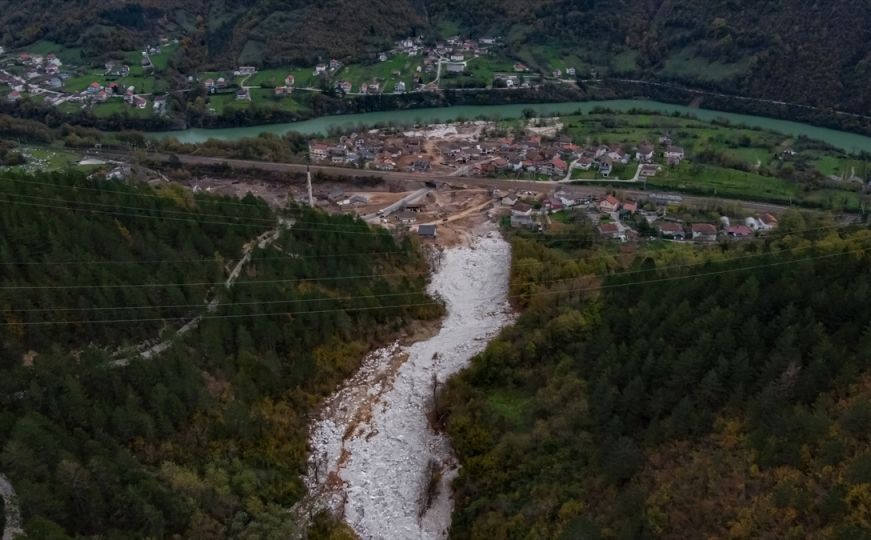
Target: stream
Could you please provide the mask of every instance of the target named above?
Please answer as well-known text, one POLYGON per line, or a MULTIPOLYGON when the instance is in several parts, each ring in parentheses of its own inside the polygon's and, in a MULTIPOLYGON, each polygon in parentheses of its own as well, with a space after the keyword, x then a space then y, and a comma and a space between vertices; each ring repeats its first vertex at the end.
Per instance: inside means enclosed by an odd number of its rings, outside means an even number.
POLYGON ((437 334, 430 338, 407 346, 392 344, 368 355, 359 371, 328 398, 310 430, 311 457, 305 482, 309 491, 308 512, 326 509, 345 520, 362 539, 446 539, 450 525, 453 502, 450 486, 458 471, 458 464, 447 437, 432 430, 427 416, 431 408, 435 386, 466 366, 514 316, 507 299, 510 262, 510 246, 496 231, 481 233, 464 246, 445 249, 436 264, 428 292, 446 303, 447 313, 437 334))

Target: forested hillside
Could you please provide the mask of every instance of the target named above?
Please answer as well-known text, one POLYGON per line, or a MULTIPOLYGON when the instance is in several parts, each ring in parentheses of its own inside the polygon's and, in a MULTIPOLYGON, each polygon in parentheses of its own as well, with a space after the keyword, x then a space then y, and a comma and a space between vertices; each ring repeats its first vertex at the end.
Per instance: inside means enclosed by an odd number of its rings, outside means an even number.
POLYGON ((208 68, 227 69, 240 63, 261 66, 310 65, 331 57, 349 61, 371 59, 398 37, 418 34, 433 38, 456 32, 473 37, 501 35, 506 53, 547 72, 556 62, 573 64, 584 78, 592 73, 670 81, 731 93, 842 110, 871 115, 871 11, 866 4, 840 0, 821 3, 808 0, 782 0, 762 3, 752 0, 710 0, 702 2, 627 0, 548 0, 541 2, 478 0, 380 0, 362 5, 344 0, 326 2, 257 0, 246 1, 164 0, 112 1, 0 0, 0 43, 17 47, 45 38, 81 48, 85 56, 102 57, 116 50, 133 51, 163 35, 182 37, 182 47, 170 65, 185 71, 208 68))
POLYGON ((717 247, 704 252, 677 249, 615 256, 594 248, 566 249, 590 243, 581 236, 561 238, 551 249, 518 237, 514 242, 512 293, 526 309, 516 325, 503 333, 467 370, 451 382, 440 406, 462 466, 457 484, 452 538, 675 538, 869 538, 871 499, 871 308, 866 300, 871 282, 871 233, 867 230, 846 231, 793 214, 783 218, 785 231, 764 243, 717 247))
POLYGON ((307 415, 322 396, 352 372, 369 348, 391 338, 411 320, 434 318, 441 310, 423 294, 427 267, 414 246, 350 218, 335 218, 299 207, 283 215, 293 227, 278 226, 278 216, 260 200, 219 198, 167 187, 156 188, 92 181, 79 174, 27 176, 1 173, 0 264, 0 469, 16 487, 26 530, 32 538, 222 538, 288 538, 297 527, 288 510, 304 492, 300 480, 306 456, 307 415), (144 361, 117 347, 166 336, 197 314, 205 315, 200 324, 161 355, 144 361), (261 243, 229 292, 222 285, 250 240, 269 230, 281 231, 273 243, 261 243), (213 311, 206 308, 208 299, 220 302, 213 311))

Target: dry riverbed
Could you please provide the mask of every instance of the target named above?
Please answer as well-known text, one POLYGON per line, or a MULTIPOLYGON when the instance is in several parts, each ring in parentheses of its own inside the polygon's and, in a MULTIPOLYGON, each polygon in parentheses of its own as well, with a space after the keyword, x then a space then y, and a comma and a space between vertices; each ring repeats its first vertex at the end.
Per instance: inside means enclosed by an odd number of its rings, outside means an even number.
POLYGON ((447 438, 431 429, 427 416, 432 406, 434 387, 465 366, 513 317, 507 296, 511 249, 496 231, 481 231, 464 245, 445 249, 437 262, 429 291, 446 303, 447 313, 437 334, 407 346, 396 343, 369 354, 358 372, 327 400, 310 431, 311 456, 306 481, 309 493, 306 512, 326 508, 343 519, 364 539, 439 539, 447 537, 453 504, 449 485, 457 473, 457 463, 447 438))

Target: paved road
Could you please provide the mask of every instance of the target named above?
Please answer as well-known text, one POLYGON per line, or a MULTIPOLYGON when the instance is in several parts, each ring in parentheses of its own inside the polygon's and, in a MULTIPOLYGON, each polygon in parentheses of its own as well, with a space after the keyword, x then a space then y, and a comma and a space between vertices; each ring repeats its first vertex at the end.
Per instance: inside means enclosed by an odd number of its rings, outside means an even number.
MULTIPOLYGON (((555 181, 516 180, 479 177, 461 177, 404 172, 369 170, 312 164, 310 170, 336 177, 355 178, 375 178, 418 185, 425 182, 447 183, 453 185, 465 185, 510 190, 548 191, 560 189, 576 197, 603 195, 616 188, 612 187, 566 184, 555 181)), ((283 163, 178 154, 178 159, 185 165, 202 165, 225 164, 236 169, 253 169, 276 172, 304 174, 309 166, 305 164, 283 163)), ((730 201, 738 202, 749 211, 762 212, 780 213, 787 209, 788 205, 783 205, 760 202, 686 195, 679 192, 669 192, 657 190, 657 193, 681 196, 683 204, 694 206, 705 206, 715 202, 730 201)), ((642 190, 617 188, 629 198, 647 198, 651 192, 642 190)), ((130 159, 131 155, 117 152, 94 153, 106 159, 130 159)), ((159 161, 166 161, 170 158, 169 154, 149 153, 147 158, 159 161)))

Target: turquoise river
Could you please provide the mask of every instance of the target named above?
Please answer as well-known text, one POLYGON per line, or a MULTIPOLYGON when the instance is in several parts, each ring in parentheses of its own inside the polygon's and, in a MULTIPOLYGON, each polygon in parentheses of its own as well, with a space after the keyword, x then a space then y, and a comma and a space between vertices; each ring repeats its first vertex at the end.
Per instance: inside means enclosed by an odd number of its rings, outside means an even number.
POLYGON ((234 140, 269 133, 280 135, 291 131, 308 135, 322 135, 335 128, 344 130, 389 123, 405 124, 446 122, 462 118, 492 117, 515 118, 522 116, 524 109, 532 109, 539 115, 565 114, 577 111, 588 112, 597 107, 606 107, 616 111, 627 111, 631 109, 641 109, 668 114, 675 113, 687 113, 703 120, 726 119, 733 123, 775 131, 791 136, 804 136, 822 141, 849 152, 871 152, 871 137, 795 122, 764 117, 723 112, 645 100, 609 100, 605 101, 571 102, 544 104, 520 104, 481 106, 465 106, 387 111, 320 117, 299 122, 218 129, 190 129, 182 131, 154 133, 155 137, 176 137, 180 142, 191 143, 202 142, 210 138, 225 140, 234 140))

